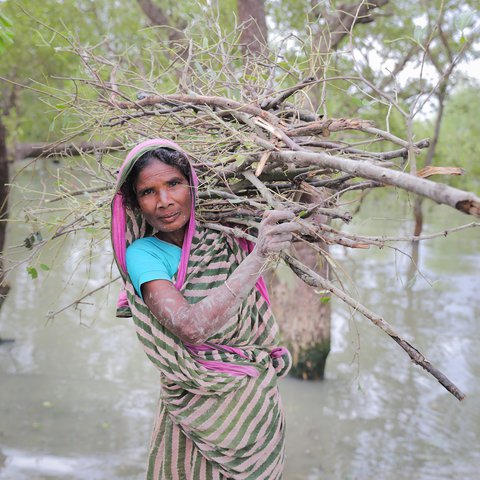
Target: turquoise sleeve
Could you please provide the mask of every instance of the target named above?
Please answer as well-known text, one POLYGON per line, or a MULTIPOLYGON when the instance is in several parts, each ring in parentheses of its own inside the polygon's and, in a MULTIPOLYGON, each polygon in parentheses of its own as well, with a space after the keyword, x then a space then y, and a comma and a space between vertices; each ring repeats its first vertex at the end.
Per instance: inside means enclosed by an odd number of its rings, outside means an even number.
POLYGON ((181 251, 178 247, 170 246, 164 242, 161 243, 152 238, 138 240, 127 248, 126 257, 126 261, 127 271, 131 281, 138 295, 143 299, 141 289, 142 284, 154 280, 164 280, 171 281, 177 270, 181 251))

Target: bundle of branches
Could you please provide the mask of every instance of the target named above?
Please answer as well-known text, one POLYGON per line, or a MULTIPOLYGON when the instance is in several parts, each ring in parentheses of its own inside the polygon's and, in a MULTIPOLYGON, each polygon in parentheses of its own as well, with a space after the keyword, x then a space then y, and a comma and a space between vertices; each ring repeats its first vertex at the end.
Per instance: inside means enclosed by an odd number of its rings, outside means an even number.
MULTIPOLYGON (((246 224, 245 217, 256 216, 266 206, 276 208, 280 205, 308 217, 313 211, 348 222, 351 218, 349 214, 336 208, 340 198, 346 192, 390 185, 427 197, 441 204, 445 204, 471 215, 480 216, 480 199, 474 194, 424 179, 435 174, 461 175, 463 170, 453 167, 427 167, 414 175, 403 172, 407 159, 429 145, 427 138, 412 144, 376 127, 373 122, 359 119, 327 118, 299 109, 284 100, 310 82, 304 82, 273 97, 264 99, 259 105, 237 102, 226 98, 191 95, 150 95, 137 102, 119 102, 115 107, 136 112, 112 117, 109 126, 122 124, 134 118, 168 115, 168 120, 161 125, 162 134, 174 138, 197 158, 197 166, 202 180, 200 211, 205 221, 246 224), (332 133, 347 131, 362 132, 362 137, 356 140, 356 144, 377 146, 376 150, 360 149, 353 142, 328 140, 332 133), (304 206, 299 200, 299 195, 318 193, 319 187, 324 192, 322 204, 304 206), (378 141, 396 144, 401 148, 378 152, 378 141)), ((363 245, 324 225, 313 226, 304 220, 305 233, 331 243, 354 247, 363 245)), ((373 240, 362 239, 367 243, 378 243, 373 240)))
MULTIPOLYGON (((310 79, 283 91, 250 101, 239 101, 219 96, 206 96, 190 94, 173 94, 139 93, 136 100, 119 100, 119 93, 105 89, 101 127, 113 133, 117 147, 119 138, 123 138, 125 149, 140 139, 161 136, 175 140, 191 154, 200 178, 198 217, 210 227, 255 241, 256 228, 265 209, 287 209, 296 213, 302 231, 295 240, 307 243, 322 255, 326 255, 317 242, 341 245, 350 248, 367 248, 406 238, 365 237, 345 232, 332 226, 329 220, 334 219, 341 223, 348 223, 353 215, 342 203, 342 197, 348 192, 391 186, 421 195, 471 215, 480 216, 480 199, 474 194, 423 178, 435 174, 461 174, 458 168, 432 167, 412 174, 405 171, 410 160, 430 143, 425 139, 414 143, 406 141, 376 127, 371 121, 343 118, 326 118, 289 102, 290 96, 316 82, 310 79)), ((382 318, 366 308, 331 281, 308 268, 286 251, 280 256, 304 282, 338 297, 377 325, 405 350, 413 361, 431 373, 443 386, 460 400, 464 398, 464 394, 382 318)), ((97 201, 104 205, 108 203, 109 187, 105 186, 108 195, 97 201)), ((95 85, 101 89, 106 85, 95 85)), ((347 206, 352 207, 351 198, 347 206)))
MULTIPOLYGON (((64 113, 72 110, 81 118, 67 140, 50 148, 50 153, 72 152, 71 140, 80 134, 83 140, 94 139, 96 164, 88 172, 98 185, 84 187, 77 191, 63 189, 47 201, 47 214, 53 200, 70 200, 73 206, 63 222, 57 222, 50 238, 56 238, 106 221, 118 163, 103 158, 104 151, 123 152, 145 138, 165 137, 174 140, 190 153, 200 178, 198 216, 207 226, 255 241, 256 227, 264 210, 273 208, 293 210, 302 229, 296 240, 308 244, 322 255, 327 255, 317 243, 336 244, 349 248, 367 248, 372 245, 382 247, 388 242, 406 238, 367 237, 344 232, 340 226, 351 221, 355 206, 350 197, 344 204, 344 195, 360 191, 357 200, 369 189, 391 186, 429 198, 473 216, 480 216, 480 197, 425 178, 435 174, 461 174, 461 169, 430 167, 416 172, 415 156, 430 144, 426 139, 414 142, 410 126, 405 140, 367 120, 351 118, 333 118, 318 114, 319 109, 310 107, 307 91, 337 80, 348 86, 358 82, 373 88, 371 84, 361 77, 342 76, 328 79, 325 74, 291 85, 293 68, 289 72, 263 58, 259 73, 247 67, 240 81, 233 65, 242 61, 235 41, 222 42, 196 53, 194 44, 176 56, 169 50, 164 55, 171 60, 158 75, 135 74, 106 59, 96 59, 87 51, 72 44, 72 49, 85 63, 88 78, 74 79, 75 91, 71 96, 58 92, 51 96, 64 113), (156 81, 170 75, 178 93, 160 94, 156 88, 156 81), (271 85, 290 83, 288 88, 275 92, 271 85), (87 199, 79 208, 78 195, 87 193, 87 199), (106 81, 105 68, 110 72, 106 81)), ((413 361, 431 373, 446 388, 460 400, 464 394, 382 318, 358 302, 335 283, 313 271, 285 251, 280 256, 304 282, 338 297, 377 325, 405 350, 413 361)), ((33 238, 27 247, 33 250, 32 255, 48 240, 33 238)), ((389 109, 395 102, 378 91, 373 91, 389 109)), ((27 214, 39 225, 41 212, 30 210, 27 214)), ((472 222, 462 228, 480 225, 472 222)), ((413 114, 407 120, 411 126, 413 114)), ((405 112, 396 104, 397 111, 405 112)), ((82 150, 90 151, 87 144, 82 150)))

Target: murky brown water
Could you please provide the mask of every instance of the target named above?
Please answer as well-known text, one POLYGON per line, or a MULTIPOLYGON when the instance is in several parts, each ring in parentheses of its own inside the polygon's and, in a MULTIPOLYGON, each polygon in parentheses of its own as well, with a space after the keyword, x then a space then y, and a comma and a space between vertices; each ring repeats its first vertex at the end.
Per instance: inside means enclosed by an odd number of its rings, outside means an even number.
MULTIPOLYGON (((333 324, 333 349, 328 363, 325 383, 307 383, 289 378, 281 384, 288 423, 286 480, 308 479, 357 480, 375 479, 398 480, 477 479, 480 466, 480 303, 479 299, 480 235, 479 229, 422 244, 420 255, 421 273, 413 284, 407 280, 408 258, 387 249, 379 251, 334 251, 336 260, 351 276, 358 298, 396 327, 469 395, 461 404, 428 375, 410 362, 405 352, 369 322, 335 301, 333 324)), ((91 280, 113 268, 105 240, 94 246, 81 237, 59 245, 41 260, 58 266, 50 273, 42 271, 34 282, 22 267, 11 278, 12 290, 0 313, 0 335, 16 342, 0 345, 0 480, 75 479, 79 480, 142 479, 147 445, 158 394, 157 372, 142 353, 129 321, 114 318, 115 286, 89 299, 76 310, 69 309, 47 324, 45 313, 71 303, 80 293, 98 287, 102 281, 91 280), (81 260, 85 251, 93 251, 94 259, 88 266, 81 260)), ((409 214, 400 213, 393 198, 388 202, 373 199, 351 228, 361 233, 410 231, 409 214)), ((467 223, 472 219, 440 207, 430 207, 428 232, 440 230, 447 225, 467 223)), ((19 223, 10 229, 9 245, 20 244, 29 231, 19 223)), ((37 172, 30 179, 37 183, 37 172)))

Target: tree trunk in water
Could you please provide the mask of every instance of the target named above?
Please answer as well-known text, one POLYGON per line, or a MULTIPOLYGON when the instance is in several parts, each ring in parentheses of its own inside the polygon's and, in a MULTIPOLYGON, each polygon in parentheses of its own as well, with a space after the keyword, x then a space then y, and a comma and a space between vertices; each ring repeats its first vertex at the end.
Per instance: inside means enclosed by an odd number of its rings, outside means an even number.
MULTIPOLYGON (((302 281, 288 269, 273 273, 270 277, 272 307, 281 331, 281 342, 287 345, 292 355, 293 363, 291 374, 296 377, 311 380, 324 379, 326 361, 330 351, 331 313, 330 296, 316 291, 302 281)), ((306 265, 328 279, 329 273, 328 263, 315 251, 305 243, 299 243, 292 247, 293 255, 306 265)), ((322 202, 323 192, 318 192, 318 195, 304 195, 303 201, 317 204, 322 202)), ((316 244, 328 255, 328 245, 321 243, 316 244)), ((327 223, 328 219, 322 215, 318 215, 317 220, 322 223, 327 223)))
POLYGON ((9 287, 5 282, 3 266, 3 250, 5 242, 8 213, 8 188, 9 178, 6 143, 6 128, 0 120, 0 309, 8 293, 9 287))
MULTIPOLYGON (((415 198, 414 205, 414 210, 413 208, 415 223, 413 236, 420 236, 422 232, 423 228, 423 209, 422 211, 423 198, 418 196, 415 198)), ((414 242, 417 243, 419 242, 414 242)))
MULTIPOLYGON (((292 354, 293 363, 291 374, 296 377, 310 380, 323 379, 327 357, 330 351, 330 335, 331 313, 330 302, 323 303, 321 298, 328 299, 328 295, 322 296, 286 269, 272 274, 270 278, 272 306, 281 332, 281 342, 287 346, 292 354)), ((323 276, 328 275, 328 266, 326 262, 318 266, 319 255, 305 244, 300 244, 294 247, 294 254, 301 262, 318 272, 323 276)))
MULTIPOLYGON (((438 96, 439 104, 439 108, 435 123, 433 139, 431 141, 423 167, 427 167, 432 165, 438 143, 444 111, 444 105, 447 93, 446 83, 443 83, 440 87, 438 96)), ((413 236, 419 236, 422 234, 424 221, 423 212, 423 197, 417 196, 414 202, 414 206, 413 210, 415 223, 413 236)), ((414 277, 414 272, 418 269, 419 253, 419 241, 413 242, 411 256, 412 257, 411 264, 408 275, 409 283, 413 285, 414 277)))

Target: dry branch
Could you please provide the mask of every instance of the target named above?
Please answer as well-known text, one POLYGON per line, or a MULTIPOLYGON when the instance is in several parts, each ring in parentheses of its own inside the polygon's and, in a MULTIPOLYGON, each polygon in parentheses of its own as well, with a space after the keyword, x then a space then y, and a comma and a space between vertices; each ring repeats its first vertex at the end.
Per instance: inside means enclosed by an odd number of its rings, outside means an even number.
POLYGON ((323 168, 328 167, 352 174, 357 177, 361 177, 377 181, 384 184, 395 186, 431 199, 440 204, 446 204, 469 215, 480 216, 480 198, 473 193, 467 192, 442 184, 414 176, 401 171, 397 171, 378 166, 364 160, 354 160, 326 154, 321 152, 275 152, 273 156, 292 162, 299 166, 316 165, 323 168))
MULTIPOLYGON (((460 401, 465 398, 465 394, 450 380, 439 370, 431 364, 419 350, 407 341, 389 324, 381 317, 368 309, 359 302, 337 287, 332 283, 304 265, 286 252, 282 252, 280 256, 291 268, 294 273, 306 283, 312 287, 319 288, 331 293, 339 298, 355 310, 359 312, 378 327, 398 344, 409 356, 413 362, 420 366, 437 379, 439 383, 460 401)), ((206 224, 208 227, 234 235, 255 242, 256 239, 239 228, 231 228, 216 224, 206 224)))
POLYGON ((29 143, 17 144, 12 152, 9 152, 8 157, 13 160, 17 161, 29 158, 37 158, 55 156, 69 156, 101 152, 105 153, 117 150, 122 147, 122 143, 117 140, 109 142, 88 142, 66 143, 62 142, 50 143, 29 143))
POLYGON ((437 379, 439 383, 460 401, 465 398, 465 394, 439 370, 430 363, 418 349, 413 346, 408 342, 386 322, 383 318, 369 310, 360 303, 335 286, 330 282, 313 271, 288 254, 282 253, 281 255, 284 260, 301 279, 311 286, 323 289, 329 291, 371 321, 405 350, 413 362, 420 366, 437 379))

